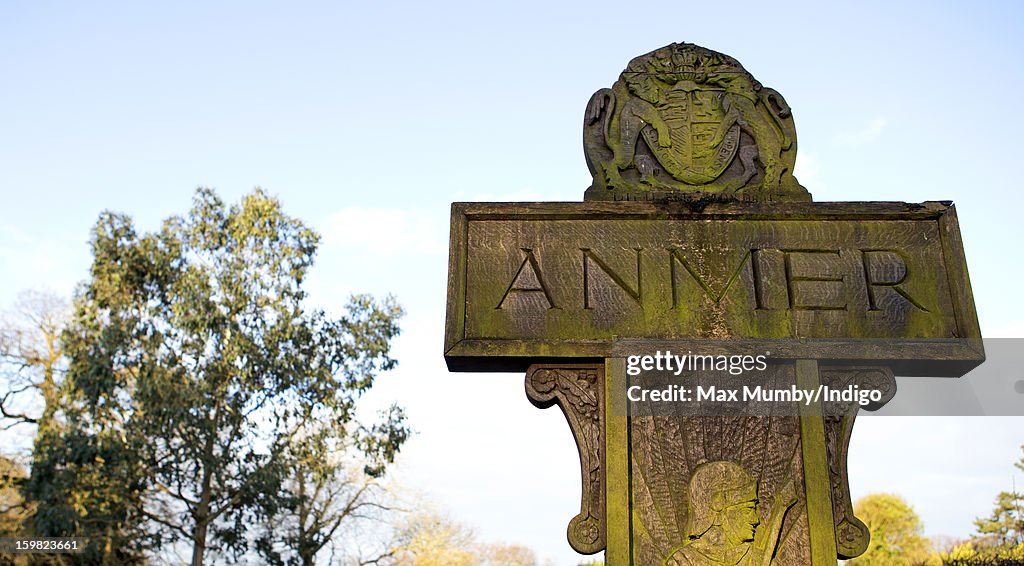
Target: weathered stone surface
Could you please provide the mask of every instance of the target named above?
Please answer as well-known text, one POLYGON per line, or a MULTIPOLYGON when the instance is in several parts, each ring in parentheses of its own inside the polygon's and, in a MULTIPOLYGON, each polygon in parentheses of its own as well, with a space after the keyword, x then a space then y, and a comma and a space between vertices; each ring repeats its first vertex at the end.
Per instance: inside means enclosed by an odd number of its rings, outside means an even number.
MULTIPOLYGON (((870 532, 852 513, 846 469, 848 442, 860 404, 808 393, 870 386, 876 394, 868 411, 883 405, 895 392, 894 375, 961 376, 985 359, 954 209, 950 202, 814 203, 793 176, 797 136, 791 110, 778 92, 762 86, 732 57, 686 43, 670 45, 634 59, 611 88, 598 91, 588 103, 584 127, 585 155, 594 178, 583 203, 453 203, 445 357, 452 371, 526 371, 526 394, 538 406, 560 405, 579 448, 582 488, 580 511, 568 524, 568 542, 581 553, 605 552, 608 566, 661 564, 826 565, 864 552, 870 532), (711 412, 653 405, 654 398, 627 399, 626 390, 643 380, 628 361, 662 351, 693 352, 704 356, 771 355, 756 379, 790 395, 740 406, 728 398, 711 412)), ((646 376, 670 392, 675 382, 722 384, 755 382, 754 376, 717 372, 646 376)))
MULTIPOLYGON (((631 485, 634 510, 631 532, 634 564, 651 564, 734 564, 741 556, 752 564, 766 564, 775 555, 782 564, 811 564, 806 505, 799 503, 804 487, 799 416, 642 417, 632 416, 630 422, 631 485), (748 517, 737 518, 732 507, 754 502, 748 517), (746 537, 728 537, 728 531, 742 529, 746 520, 746 537), (746 487, 742 489, 732 484, 741 478, 746 487), (701 479, 701 469, 713 472, 701 479), (723 534, 708 527, 716 523, 723 534)), ((782 380, 795 381, 792 365, 778 367, 782 380)))
POLYGON ((732 57, 686 42, 670 45, 633 59, 611 88, 599 89, 588 102, 584 124, 584 150, 594 181, 584 196, 588 200, 654 200, 677 199, 810 201, 810 196, 793 175, 796 153, 796 132, 790 108, 778 91, 764 87, 732 57))
MULTIPOLYGON (((854 403, 827 403, 823 408, 833 514, 838 558, 853 558, 866 551, 871 536, 868 527, 854 515, 849 486, 847 467, 847 453, 855 419, 861 407, 854 403)), ((822 367, 821 372, 821 381, 836 389, 855 384, 864 388, 874 388, 886 393, 879 402, 865 406, 866 410, 876 410, 889 401, 896 393, 896 382, 889 367, 822 367)))
POLYGON ((591 554, 604 550, 606 543, 605 512, 605 479, 604 458, 605 454, 604 419, 604 364, 535 364, 527 370, 525 385, 528 398, 541 409, 556 404, 561 408, 572 430, 580 455, 582 492, 580 513, 571 520, 567 528, 567 537, 573 549, 584 554, 591 554))
POLYGON ((450 369, 525 369, 526 359, 606 357, 613 337, 670 340, 719 341, 730 351, 767 348, 778 356, 885 361, 905 375, 961 375, 984 358, 953 207, 947 203, 869 203, 711 204, 698 213, 679 203, 630 203, 455 204, 453 210, 446 356, 450 369))

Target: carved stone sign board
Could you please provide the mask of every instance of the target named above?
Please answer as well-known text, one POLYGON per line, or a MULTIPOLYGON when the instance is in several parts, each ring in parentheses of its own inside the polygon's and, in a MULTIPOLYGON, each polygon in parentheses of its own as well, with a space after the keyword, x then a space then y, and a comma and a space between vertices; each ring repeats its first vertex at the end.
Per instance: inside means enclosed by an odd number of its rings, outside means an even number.
POLYGON ((560 405, 574 434, 580 454, 582 489, 580 513, 569 521, 568 540, 577 551, 590 554, 605 550, 607 564, 832 564, 865 551, 870 533, 852 512, 846 474, 846 452, 857 410, 879 408, 895 394, 894 374, 958 377, 985 360, 954 209, 949 202, 814 203, 792 175, 797 143, 792 112, 778 92, 763 87, 732 58, 691 44, 674 44, 634 59, 611 89, 599 90, 588 104, 584 124, 585 154, 595 180, 581 203, 455 203, 452 210, 445 358, 451 371, 526 371, 526 394, 538 407, 560 405), (684 352, 706 360, 747 360, 757 372, 740 375, 735 366, 684 368, 666 374, 665 389, 643 389, 684 352), (734 403, 737 395, 707 384, 723 378, 752 390, 782 391, 768 402, 734 403), (864 402, 828 394, 828 390, 873 392, 864 402), (675 405, 662 403, 671 392, 675 405))
POLYGON ((683 203, 457 203, 453 205, 446 356, 450 369, 519 371, 538 358, 608 358, 613 337, 642 337, 672 340, 723 341, 729 350, 768 349, 790 357, 833 357, 897 364, 903 375, 959 375, 977 364, 980 339, 953 207, 948 203, 864 203, 712 204, 695 213, 683 203))

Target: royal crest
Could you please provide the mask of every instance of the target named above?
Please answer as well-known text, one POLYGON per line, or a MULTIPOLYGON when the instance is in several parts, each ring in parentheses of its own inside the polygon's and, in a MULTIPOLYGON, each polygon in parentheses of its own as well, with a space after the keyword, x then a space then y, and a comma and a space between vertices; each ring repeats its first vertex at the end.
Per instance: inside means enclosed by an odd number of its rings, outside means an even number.
POLYGON ((585 195, 588 200, 656 200, 679 198, 809 201, 811 197, 793 176, 796 152, 796 134, 790 108, 778 92, 762 86, 733 58, 695 45, 675 43, 632 60, 612 88, 598 90, 588 103, 584 127, 585 155, 595 181, 585 195))

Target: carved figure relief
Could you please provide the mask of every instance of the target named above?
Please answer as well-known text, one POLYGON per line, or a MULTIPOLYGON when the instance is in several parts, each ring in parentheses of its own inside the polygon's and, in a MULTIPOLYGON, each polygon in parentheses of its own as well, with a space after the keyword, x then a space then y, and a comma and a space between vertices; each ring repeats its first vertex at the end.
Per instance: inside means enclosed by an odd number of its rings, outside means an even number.
POLYGON ((528 398, 541 409, 555 404, 559 405, 567 419, 576 441, 580 456, 582 484, 581 511, 570 521, 567 531, 567 537, 571 545, 578 553, 591 554, 604 550, 606 543, 605 523, 604 460, 604 442, 603 365, 539 364, 528 367, 525 384, 528 398))
MULTIPOLYGON (((795 405, 788 409, 779 405, 779 412, 791 414, 757 415, 734 414, 685 416, 651 414, 663 403, 643 401, 628 404, 629 418, 628 440, 630 467, 630 553, 634 564, 746 564, 811 564, 810 526, 806 497, 801 421, 795 405), (755 508, 742 539, 743 523, 734 516, 749 507, 755 508), (764 558, 775 562, 757 562, 764 558)), ((761 377, 773 388, 784 388, 796 383, 795 364, 769 364, 761 377)), ((715 378, 687 379, 690 386, 713 384, 715 378)))
POLYGON ((680 198, 810 201, 810 196, 793 176, 796 152, 796 135, 791 110, 779 93, 758 83, 734 58, 688 43, 672 44, 632 60, 612 88, 600 89, 588 102, 584 126, 584 150, 594 181, 585 196, 589 200, 657 200, 680 198))
POLYGON ((789 478, 776 493, 768 521, 761 523, 757 480, 739 465, 729 461, 716 461, 702 464, 695 469, 690 481, 688 512, 686 526, 687 540, 666 558, 665 565, 723 565, 768 566, 772 561, 786 514, 798 501, 793 481, 789 478))

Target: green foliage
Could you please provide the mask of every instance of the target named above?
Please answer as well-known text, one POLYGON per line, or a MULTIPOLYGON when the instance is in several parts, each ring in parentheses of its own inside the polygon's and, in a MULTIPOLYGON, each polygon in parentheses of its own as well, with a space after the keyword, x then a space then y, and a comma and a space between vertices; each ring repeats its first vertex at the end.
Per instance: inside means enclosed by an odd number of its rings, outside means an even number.
POLYGON ((978 540, 962 542, 946 552, 939 553, 937 557, 943 566, 1024 566, 1024 545, 1020 545, 1014 548, 1003 548, 988 546, 978 540))
MULTIPOLYGON (((944 565, 955 566, 1024 565, 1024 495, 1015 491, 998 493, 995 508, 989 516, 976 519, 975 524, 978 534, 969 540, 955 547, 946 553, 940 554, 944 565)), ((1024 471, 1024 457, 1014 465, 1024 471)))
POLYGON ((1024 543, 1024 494, 1013 492, 1001 492, 997 495, 995 508, 989 517, 976 519, 975 524, 981 537, 988 540, 993 546, 1012 548, 1024 543))
POLYGON ((391 555, 391 541, 381 536, 380 526, 394 519, 398 513, 387 490, 377 481, 396 449, 409 435, 404 413, 395 406, 384 414, 384 421, 370 428, 358 427, 352 435, 348 430, 316 425, 304 431, 291 450, 289 471, 276 507, 264 509, 255 539, 255 549, 264 563, 274 565, 313 565, 319 553, 325 552, 344 563, 370 564, 391 555), (362 452, 353 449, 356 444, 373 447, 362 452), (338 540, 338 533, 347 533, 347 540, 338 540))
POLYGON ((145 469, 118 427, 82 416, 79 411, 68 412, 68 425, 40 430, 35 441, 31 476, 25 486, 26 497, 34 506, 31 529, 37 536, 70 537, 87 537, 91 540, 84 552, 73 557, 83 564, 95 563, 114 564, 139 562, 145 550, 159 543, 160 537, 141 528, 139 509, 145 485, 145 469))
POLYGON ((868 548, 865 553, 847 562, 849 566, 910 566, 929 563, 929 542, 922 534, 923 526, 918 516, 904 499, 894 494, 870 494, 858 500, 855 505, 855 515, 863 521, 870 528, 871 538, 868 548))
POLYGON ((21 485, 27 475, 25 468, 12 458, 0 454, 0 537, 10 537, 21 533, 23 523, 26 517, 27 509, 20 492, 21 485))
POLYGON ((209 545, 220 557, 245 555, 250 546, 249 526, 258 518, 295 505, 285 486, 301 451, 299 447, 314 423, 364 449, 372 462, 368 471, 380 474, 409 434, 403 419, 392 417, 376 427, 354 427, 356 402, 372 385, 376 374, 395 366, 388 349, 402 311, 390 298, 382 302, 356 295, 338 319, 305 307, 302 287, 315 255, 319 235, 282 212, 278 201, 258 189, 229 208, 211 190, 199 189, 189 216, 168 218, 159 232, 138 235, 129 216, 104 212, 93 230, 91 279, 78 292, 74 317, 63 338, 70 369, 61 391, 62 427, 38 438, 29 495, 41 505, 35 521, 41 534, 89 536, 117 549, 124 538, 139 551, 184 539, 192 548, 194 564, 202 563, 209 545))

